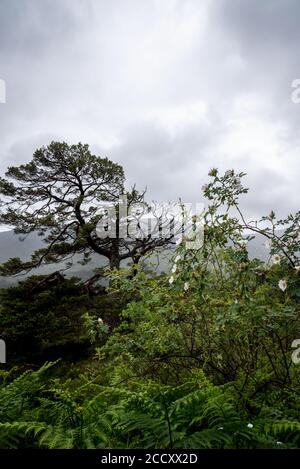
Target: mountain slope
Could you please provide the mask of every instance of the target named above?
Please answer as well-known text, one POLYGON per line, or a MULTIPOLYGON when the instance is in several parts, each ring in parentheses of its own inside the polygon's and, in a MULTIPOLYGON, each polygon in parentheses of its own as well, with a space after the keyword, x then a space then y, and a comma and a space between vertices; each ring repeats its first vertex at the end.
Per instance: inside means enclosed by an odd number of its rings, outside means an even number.
MULTIPOLYGON (((33 251, 44 246, 41 238, 36 233, 32 233, 24 239, 20 235, 16 235, 13 231, 8 231, 4 232, 0 232, 0 264, 14 257, 19 257, 23 260, 29 260, 33 251)), ((68 277, 72 276, 76 276, 86 280, 93 272, 97 268, 107 265, 107 260, 102 256, 95 254, 92 258, 91 262, 84 266, 78 264, 79 257, 74 257, 73 266, 65 272, 68 277)), ((256 257, 266 262, 269 256, 267 248, 264 246, 265 238, 258 234, 248 245, 249 256, 252 258, 256 257)), ((159 256, 153 255, 150 261, 157 265, 157 271, 168 271, 168 259, 169 255, 163 256, 159 256)), ((30 275, 35 274, 47 274, 57 270, 61 270, 66 267, 62 262, 54 265, 44 266, 31 272, 30 275)), ((5 287, 15 283, 25 276, 20 276, 12 278, 0 277, 0 287, 5 287)), ((171 247, 170 254, 173 251, 171 247)))

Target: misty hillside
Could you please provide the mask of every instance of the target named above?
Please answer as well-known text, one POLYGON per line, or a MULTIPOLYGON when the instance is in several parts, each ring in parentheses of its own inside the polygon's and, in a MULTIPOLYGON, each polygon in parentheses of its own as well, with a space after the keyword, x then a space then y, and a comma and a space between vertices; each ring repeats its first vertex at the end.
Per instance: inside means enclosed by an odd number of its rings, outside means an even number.
MULTIPOLYGON (((28 236, 24 240, 21 235, 17 235, 12 231, 0 232, 0 264, 14 257, 19 257, 23 260, 29 260, 33 251, 44 246, 42 240, 37 234, 33 233, 28 236)), ((107 264, 107 260, 99 255, 95 254, 92 258, 91 262, 84 266, 78 263, 79 257, 74 257, 74 263, 72 267, 65 271, 66 276, 70 277, 74 276, 79 277, 83 280, 89 278, 96 268, 102 267, 107 264)), ((265 239, 261 236, 258 236, 249 243, 248 248, 249 254, 251 258, 257 258, 266 261, 268 258, 268 252, 264 244, 265 239)), ((152 255, 151 262, 157 270, 161 272, 168 270, 168 254, 158 256, 152 255)), ((35 274, 48 274, 54 271, 64 269, 65 265, 62 263, 52 265, 44 266, 31 272, 30 275, 35 274)), ((24 278, 24 275, 12 278, 0 277, 0 287, 5 287, 13 284, 24 278)))
MULTIPOLYGON (((24 239, 21 235, 16 235, 13 231, 8 231, 4 232, 0 232, 0 264, 11 258, 19 257, 23 260, 29 260, 33 251, 45 246, 40 237, 36 233, 32 233, 24 239)), ((106 260, 102 256, 96 255, 88 265, 83 266, 78 263, 79 257, 74 256, 74 265, 64 273, 69 277, 75 276, 86 280, 95 269, 106 265, 106 260)), ((64 262, 52 265, 44 266, 31 272, 29 275, 36 274, 48 274, 54 271, 64 269, 65 267, 64 262)), ((13 284, 26 277, 26 275, 23 275, 12 278, 0 277, 0 287, 4 287, 13 284)))

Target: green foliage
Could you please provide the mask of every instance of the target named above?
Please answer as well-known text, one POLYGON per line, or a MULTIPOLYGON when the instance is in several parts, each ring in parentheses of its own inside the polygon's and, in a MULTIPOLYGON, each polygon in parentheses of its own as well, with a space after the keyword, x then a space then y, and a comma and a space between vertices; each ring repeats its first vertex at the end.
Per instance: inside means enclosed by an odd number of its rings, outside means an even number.
POLYGON ((257 448, 298 447, 300 435, 300 423, 291 419, 274 419, 270 409, 251 416, 237 405, 229 386, 216 386, 209 382, 201 370, 193 372, 183 384, 178 386, 163 385, 151 380, 140 380, 132 379, 127 382, 112 386, 96 384, 95 379, 87 381, 87 376, 81 376, 76 386, 68 380, 64 383, 57 379, 46 380, 51 364, 47 364, 36 372, 27 372, 11 382, 3 383, 0 389, 1 421, 0 428, 0 448, 11 448, 21 446, 47 448, 99 448, 104 447, 129 448, 257 448))
POLYGON ((274 213, 262 218, 263 225, 246 223, 238 204, 239 195, 248 193, 241 183, 243 175, 228 171, 222 177, 214 168, 210 173, 212 180, 203 190, 210 203, 203 215, 205 236, 203 246, 193 250, 187 248, 187 239, 181 243, 174 254, 172 274, 154 277, 136 267, 136 271, 125 269, 111 271, 109 292, 95 300, 88 299, 70 282, 30 294, 30 281, 14 289, 3 291, 0 320, 12 341, 32 335, 40 343, 55 342, 59 328, 64 340, 68 337, 68 324, 63 321, 74 316, 80 321, 81 333, 93 343, 97 351, 87 362, 73 365, 68 371, 65 364, 48 364, 35 372, 16 369, 1 373, 0 390, 0 446, 4 448, 22 447, 45 448, 262 448, 300 448, 300 366, 292 360, 292 343, 300 336, 299 214, 290 215, 284 220, 277 221, 274 213), (249 259, 246 243, 252 236, 244 231, 262 233, 270 243, 270 263, 249 259), (275 231, 284 226, 283 232, 275 231))
POLYGON ((1 275, 8 276, 29 271, 44 264, 52 264, 71 260, 76 254, 79 263, 85 264, 91 260, 92 254, 98 254, 108 259, 110 269, 119 268, 121 260, 129 259, 136 264, 146 254, 164 246, 170 241, 163 239, 137 239, 131 235, 128 228, 130 224, 127 213, 123 216, 119 209, 120 198, 126 195, 128 207, 138 204, 145 204, 145 193, 139 193, 134 186, 130 191, 126 191, 124 170, 119 164, 92 154, 87 144, 68 145, 64 142, 52 142, 47 146, 36 150, 30 162, 16 167, 9 167, 6 173, 6 178, 0 178, 0 223, 14 227, 15 233, 26 235, 33 232, 37 233, 45 243, 45 247, 37 250, 33 253, 30 260, 24 261, 19 258, 8 259, 0 268, 1 275), (105 215, 107 211, 113 211, 113 216, 116 220, 114 237, 106 235, 107 223, 105 215), (126 235, 121 237, 119 228, 122 224, 126 235), (101 237, 98 230, 101 223, 103 228, 101 237))
POLYGON ((6 289, 0 290, 0 319, 2 335, 6 342, 9 353, 9 361, 17 357, 23 359, 40 353, 51 347, 51 348, 69 343, 79 343, 82 338, 82 323, 81 316, 87 305, 87 295, 83 293, 82 287, 74 280, 64 280, 53 285, 43 284, 44 277, 31 277, 17 286, 6 289))

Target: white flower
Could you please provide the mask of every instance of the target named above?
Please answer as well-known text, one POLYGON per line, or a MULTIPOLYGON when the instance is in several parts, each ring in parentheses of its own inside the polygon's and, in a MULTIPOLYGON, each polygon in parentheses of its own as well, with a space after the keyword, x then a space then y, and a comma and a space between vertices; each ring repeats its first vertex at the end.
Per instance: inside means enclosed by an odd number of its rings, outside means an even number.
POLYGON ((188 282, 185 282, 184 285, 184 291, 188 291, 189 287, 190 287, 188 282))
POLYGON ((174 280, 173 274, 169 279, 169 284, 173 284, 174 280))
POLYGON ((244 239, 243 239, 239 241, 239 244, 244 247, 246 247, 248 242, 248 240, 244 239))
POLYGON ((287 286, 287 281, 285 279, 281 279, 278 283, 278 287, 284 292, 286 290, 287 286))
POLYGON ((274 254, 271 258, 271 262, 273 265, 280 264, 281 260, 280 255, 276 254, 274 254))
POLYGON ((98 323, 102 325, 103 324, 103 320, 99 317, 98 318, 98 323))
POLYGON ((248 428, 252 429, 253 428, 253 424, 252 423, 248 423, 247 426, 248 428))
POLYGON ((204 192, 208 189, 208 185, 203 185, 202 188, 203 193, 204 192))
POLYGON ((225 177, 229 177, 234 175, 234 171, 232 170, 227 170, 225 173, 225 177))
POLYGON ((238 300, 236 298, 234 301, 235 304, 238 304, 238 300))
POLYGON ((296 266, 295 269, 297 273, 300 273, 300 265, 298 266, 296 266))
POLYGON ((177 255, 174 261, 176 264, 181 258, 181 256, 179 255, 177 255))
POLYGON ((177 266, 178 265, 174 264, 171 270, 172 273, 176 273, 177 267, 177 266))
POLYGON ((283 443, 279 441, 277 441, 276 444, 278 445, 282 445, 283 443))

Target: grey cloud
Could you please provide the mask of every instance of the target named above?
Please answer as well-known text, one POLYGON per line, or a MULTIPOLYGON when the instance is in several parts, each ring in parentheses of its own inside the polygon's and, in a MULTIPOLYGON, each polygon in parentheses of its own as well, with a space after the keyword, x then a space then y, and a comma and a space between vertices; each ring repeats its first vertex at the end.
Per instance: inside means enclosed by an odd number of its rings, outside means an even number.
POLYGON ((83 2, 78 2, 78 0, 43 0, 42 2, 38 0, 28 0, 24 1, 14 0, 2 0, 0 4, 0 45, 1 55, 10 56, 17 55, 21 52, 26 53, 33 57, 39 58, 41 54, 51 46, 58 46, 70 35, 74 35, 80 26, 82 19, 79 13, 84 14, 86 17, 92 13, 91 6, 89 0, 83 7, 83 2))
POLYGON ((175 200, 180 196, 187 201, 199 201, 201 187, 207 180, 207 173, 211 167, 218 166, 221 171, 233 167, 248 173, 245 183, 252 189, 243 203, 250 216, 267 213, 272 207, 282 213, 299 208, 299 193, 298 188, 300 136, 300 106, 290 103, 291 81, 300 76, 300 67, 298 49, 300 31, 298 27, 300 4, 295 0, 238 1, 234 0, 174 0, 142 2, 135 0, 109 2, 102 0, 2 0, 0 7, 0 77, 7 81, 7 104, 0 106, 0 169, 29 160, 35 148, 56 139, 75 143, 79 141, 90 143, 94 150, 124 164, 129 182, 142 188, 148 185, 150 197, 159 200, 175 200), (197 103, 203 103, 206 110, 203 116, 197 114, 197 103))

